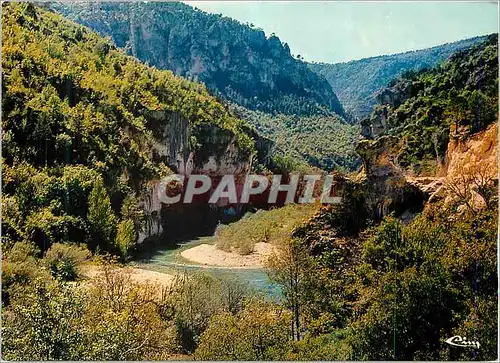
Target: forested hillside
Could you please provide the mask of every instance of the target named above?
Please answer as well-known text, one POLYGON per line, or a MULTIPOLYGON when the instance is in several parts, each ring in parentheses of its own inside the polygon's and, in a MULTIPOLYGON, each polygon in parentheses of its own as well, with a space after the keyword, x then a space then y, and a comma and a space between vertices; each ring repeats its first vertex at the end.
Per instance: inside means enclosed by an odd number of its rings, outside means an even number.
POLYGON ((409 168, 418 173, 426 168, 434 169, 443 164, 449 140, 465 140, 475 133, 486 128, 490 123, 495 122, 498 104, 498 35, 491 35, 481 43, 468 49, 459 51, 451 56, 448 60, 435 68, 419 72, 410 72, 391 83, 390 87, 383 89, 376 98, 379 104, 368 119, 362 120, 363 134, 368 137, 377 137, 383 135, 396 136, 398 141, 394 154, 396 163, 405 168, 409 168))
POLYGON ((158 179, 177 167, 177 160, 157 144, 165 143, 175 151, 178 146, 181 152, 192 150, 197 153, 196 163, 211 155, 233 139, 241 157, 248 160, 254 151, 254 141, 247 133, 242 121, 232 116, 201 84, 190 82, 174 76, 170 71, 160 71, 146 66, 116 49, 114 45, 87 29, 31 4, 4 4, 3 18, 2 77, 2 166, 3 196, 2 241, 4 248, 16 242, 33 241, 43 252, 55 242, 88 243, 92 249, 109 250, 126 254, 128 247, 134 243, 144 221, 131 213, 138 208, 139 199, 145 196, 147 183, 158 179), (177 119, 186 120, 189 129, 187 145, 169 143, 165 138, 170 127, 178 140, 183 137, 177 119), (127 239, 116 235, 127 226, 127 239))
POLYGON ((319 213, 293 232, 294 239, 282 249, 282 258, 270 263, 276 277, 286 288, 287 301, 296 317, 291 329, 307 331, 306 340, 309 347, 321 346, 315 354, 330 359, 377 360, 481 360, 497 358, 497 312, 498 152, 498 55, 498 37, 494 35, 471 49, 458 52, 437 68, 404 77, 380 94, 382 103, 363 124, 364 139, 356 147, 363 160, 363 171, 354 177, 336 176, 343 202, 341 205, 325 206, 319 213), (412 165, 410 172, 421 172, 426 160, 442 157, 449 144, 455 148, 448 156, 451 162, 457 152, 462 156, 453 165, 445 163, 440 170, 428 168, 425 178, 410 177, 407 168, 412 165), (480 348, 462 349, 443 343, 454 335, 466 336, 468 340, 480 342, 480 348), (287 280, 292 276, 301 276, 296 280, 287 280))
MULTIPOLYGON (((102 361, 203 360, 286 361, 409 360, 492 361, 498 358, 498 35, 491 35, 475 46, 461 50, 433 69, 404 73, 379 92, 373 112, 358 125, 347 123, 329 85, 289 55, 289 50, 274 36, 266 40, 263 32, 222 17, 201 12, 180 3, 91 3, 57 7, 90 22, 117 43, 56 13, 47 6, 7 2, 2 4, 2 287, 1 359, 12 361, 81 360, 102 361), (283 206, 202 203, 162 205, 155 188, 159 179, 171 173, 216 175, 281 174, 292 184, 290 172, 318 174, 320 181, 328 178, 319 168, 329 170, 340 204, 292 203, 283 206), (209 242, 201 263, 185 257, 209 242), (445 342, 455 336, 465 337, 468 346, 453 346, 445 342), (157 68, 172 68, 175 73, 205 81, 207 86, 157 68), (234 223, 218 220, 220 207, 234 223), (152 57, 147 65, 131 55, 152 57), (186 228, 195 237, 183 238, 181 230, 186 228), (265 288, 260 291, 248 282, 256 281, 265 288), (137 251, 153 256, 140 261, 137 251), (129 55, 115 45, 128 47, 129 55)), ((318 184, 310 190, 315 199, 323 194, 318 184)))
MULTIPOLYGON (((497 358, 498 306, 497 248, 498 216, 498 130, 494 122, 497 118, 498 54, 496 35, 472 49, 458 53, 440 67, 395 81, 392 88, 381 94, 383 105, 375 110, 372 119, 363 123, 365 139, 357 145, 364 163, 362 172, 350 176, 334 173, 334 179, 343 203, 324 207, 293 230, 288 238, 279 237, 282 241, 279 251, 268 263, 269 274, 280 284, 290 316, 292 340, 288 355, 271 343, 274 354, 264 358, 308 360, 487 360, 497 358), (410 176, 398 157, 414 162, 436 157, 434 149, 426 147, 447 132, 451 143, 465 155, 453 171, 444 166, 441 175, 432 174, 420 179, 410 176), (473 343, 466 347, 456 347, 445 343, 449 338, 458 335, 473 343), (405 151, 416 151, 410 159, 400 149, 410 144, 405 151), (474 151, 468 148, 474 142, 474 151)), ((203 359, 231 359, 244 356, 240 329, 246 332, 240 315, 221 315, 203 334, 196 355, 203 359)), ((227 232, 233 232, 238 224, 247 230, 273 222, 272 210, 239 222, 227 232)), ((275 337, 281 336, 276 331, 269 334, 275 337)))
POLYGON ((102 35, 111 37, 117 46, 125 48, 128 53, 149 64, 161 69, 170 69, 177 75, 204 82, 208 88, 224 98, 247 108, 272 113, 297 114, 311 115, 336 113, 343 116, 343 109, 327 81, 310 70, 305 63, 291 57, 289 46, 273 34, 267 39, 263 30, 255 28, 251 25, 244 25, 233 19, 203 12, 180 2, 143 2, 127 3, 93 2, 94 3, 54 4, 53 7, 68 17, 97 31, 102 35))
POLYGON ((386 86, 391 80, 400 76, 406 71, 419 71, 426 68, 431 68, 437 65, 459 50, 467 48, 485 39, 485 37, 476 37, 456 42, 445 44, 430 48, 391 55, 379 56, 337 64, 315 63, 308 65, 312 70, 326 78, 332 87, 347 112, 360 119, 369 114, 375 103, 375 93, 381 88, 386 86))
POLYGON ((359 125, 353 125, 336 115, 325 116, 321 115, 311 116, 287 115, 272 115, 257 111, 252 111, 234 105, 234 113, 245 120, 254 127, 259 134, 274 142, 273 148, 274 162, 279 163, 287 170, 292 170, 307 165, 328 171, 336 170, 349 171, 356 170, 360 164, 360 159, 355 150, 355 145, 358 139, 360 130, 359 125))

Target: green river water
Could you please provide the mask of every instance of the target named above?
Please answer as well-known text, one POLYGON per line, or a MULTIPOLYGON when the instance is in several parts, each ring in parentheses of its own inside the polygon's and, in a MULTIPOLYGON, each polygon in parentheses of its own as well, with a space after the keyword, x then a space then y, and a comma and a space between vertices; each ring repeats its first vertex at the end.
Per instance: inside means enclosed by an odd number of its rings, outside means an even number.
POLYGON ((252 288, 267 295, 274 296, 280 295, 278 286, 272 284, 266 272, 262 269, 231 268, 208 266, 194 263, 185 259, 181 256, 181 252, 188 249, 204 243, 210 244, 214 243, 214 237, 202 237, 188 241, 179 243, 173 247, 167 247, 159 245, 150 248, 137 257, 135 265, 138 267, 159 272, 171 273, 196 272, 203 272, 215 277, 231 279, 237 280, 248 285, 252 288))

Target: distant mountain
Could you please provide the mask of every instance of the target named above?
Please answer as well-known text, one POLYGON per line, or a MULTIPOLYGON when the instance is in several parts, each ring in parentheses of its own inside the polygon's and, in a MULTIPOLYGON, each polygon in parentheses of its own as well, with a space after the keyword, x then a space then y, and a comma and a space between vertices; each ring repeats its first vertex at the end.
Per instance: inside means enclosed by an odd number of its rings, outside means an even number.
POLYGON ((376 102, 375 97, 376 91, 385 86, 392 80, 400 76, 406 71, 417 71, 427 68, 432 68, 459 50, 467 48, 485 40, 488 36, 480 36, 421 50, 413 51, 391 55, 380 56, 342 63, 333 64, 321 63, 308 64, 311 69, 327 79, 347 112, 360 119, 367 116, 371 111, 376 102))
POLYGON ((220 15, 209 14, 179 2, 141 2, 127 3, 97 2, 82 3, 71 4, 55 3, 51 6, 69 18, 89 27, 106 36, 110 36, 117 46, 125 48, 128 53, 157 68, 172 70, 174 74, 205 83, 211 91, 228 100, 250 109, 273 113, 309 115, 326 115, 334 113, 343 116, 344 111, 329 83, 321 76, 310 70, 306 63, 292 57, 289 47, 273 34, 267 39, 264 31, 220 15))

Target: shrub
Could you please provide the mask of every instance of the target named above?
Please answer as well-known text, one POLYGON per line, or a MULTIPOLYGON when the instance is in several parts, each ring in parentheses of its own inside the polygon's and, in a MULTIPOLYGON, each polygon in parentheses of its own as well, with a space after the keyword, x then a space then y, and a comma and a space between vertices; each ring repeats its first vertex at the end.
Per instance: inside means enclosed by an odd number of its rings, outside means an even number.
POLYGON ((47 271, 40 266, 36 257, 40 252, 34 243, 26 242, 16 242, 9 251, 4 252, 2 260, 2 300, 3 306, 9 305, 10 296, 16 288, 21 288, 38 278, 44 278, 50 280, 50 276, 47 271))
POLYGON ((229 225, 224 227, 216 237, 216 244, 218 248, 227 251, 235 250, 242 255, 252 253, 254 248, 255 243, 266 242, 278 245, 288 239, 296 225, 305 220, 319 209, 316 205, 295 205, 291 204, 283 207, 265 211, 260 211, 229 225))
POLYGON ((200 344, 195 354, 196 359, 207 360, 284 360, 291 348, 291 334, 289 324, 289 313, 273 304, 259 299, 251 299, 246 302, 243 310, 235 314, 224 312, 213 316, 207 329, 201 336, 200 344))
POLYGON ((184 352, 190 353, 194 351, 198 344, 200 336, 208 326, 210 320, 214 315, 219 314, 224 311, 226 312, 235 313, 240 310, 243 304, 243 300, 249 293, 248 288, 237 281, 217 279, 204 274, 194 274, 190 275, 177 276, 172 286, 171 294, 168 298, 168 303, 171 311, 176 312, 169 317, 174 320, 177 331, 178 338, 184 352))
POLYGON ((122 271, 112 271, 106 267, 103 276, 92 280, 81 287, 54 280, 38 279, 17 293, 9 307, 3 310, 2 348, 3 358, 10 360, 164 360, 176 349, 175 332, 172 325, 163 320, 159 308, 161 302, 152 286, 134 284, 122 271))
POLYGON ((79 320, 83 314, 80 296, 67 286, 37 278, 32 285, 28 285, 14 297, 7 311, 3 311, 2 351, 4 360, 76 360, 80 358, 79 351, 83 348, 81 340, 85 330, 79 326, 79 320))
POLYGON ((78 276, 78 265, 87 259, 91 256, 90 252, 84 247, 75 245, 56 243, 46 252, 44 260, 46 264, 49 268, 54 278, 59 278, 65 281, 74 281, 78 276))
POLYGON ((134 223, 131 219, 127 219, 119 222, 116 240, 116 244, 120 251, 122 257, 125 258, 127 255, 129 248, 134 244, 136 239, 134 227, 134 223))

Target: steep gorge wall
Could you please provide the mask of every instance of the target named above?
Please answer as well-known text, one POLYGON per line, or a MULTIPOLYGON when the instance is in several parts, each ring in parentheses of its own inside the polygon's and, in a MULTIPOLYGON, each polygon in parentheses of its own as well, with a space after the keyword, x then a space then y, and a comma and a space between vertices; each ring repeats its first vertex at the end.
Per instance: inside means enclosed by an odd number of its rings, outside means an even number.
MULTIPOLYGON (((187 177, 192 174, 202 174, 212 176, 218 176, 227 174, 238 175, 245 175, 250 169, 253 155, 247 156, 238 148, 234 134, 219 128, 215 125, 204 124, 192 127, 187 119, 176 113, 172 113, 162 117, 164 125, 161 137, 157 138, 154 148, 156 153, 174 173, 183 175, 187 177), (193 140, 201 141, 201 144, 193 145, 193 140)), ((174 210, 186 218, 195 216, 187 216, 187 214, 206 214, 201 219, 211 219, 211 210, 216 214, 220 206, 189 206, 177 205, 167 206, 162 204, 158 196, 160 180, 154 180, 149 183, 145 193, 141 196, 141 205, 146 217, 145 229, 139 233, 138 244, 150 237, 160 236, 168 229, 177 228, 179 233, 184 228, 197 229, 197 225, 183 226, 176 217, 172 219, 175 215, 174 210)), ((215 188, 213 184, 211 191, 215 188)))

